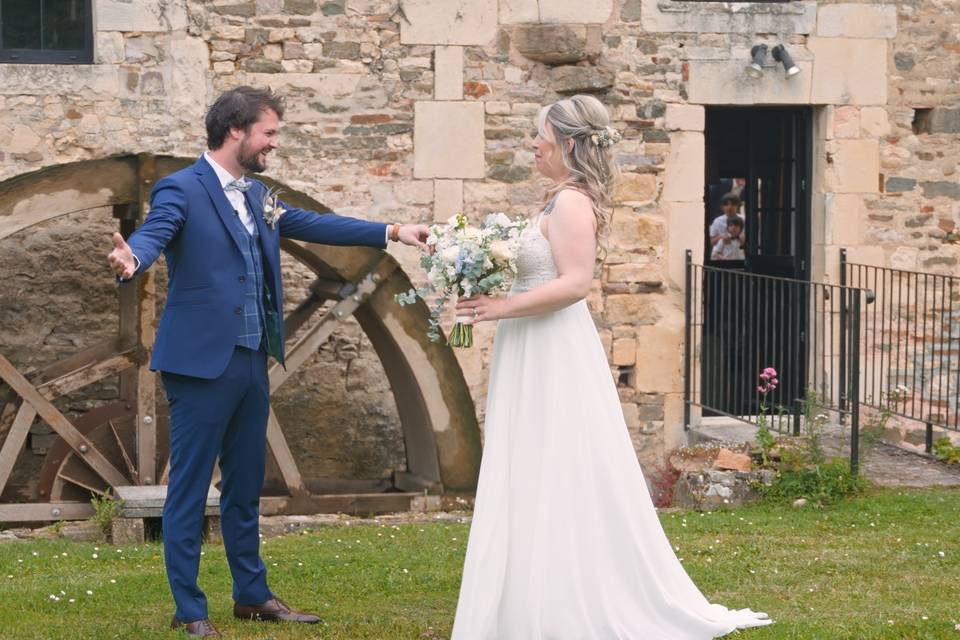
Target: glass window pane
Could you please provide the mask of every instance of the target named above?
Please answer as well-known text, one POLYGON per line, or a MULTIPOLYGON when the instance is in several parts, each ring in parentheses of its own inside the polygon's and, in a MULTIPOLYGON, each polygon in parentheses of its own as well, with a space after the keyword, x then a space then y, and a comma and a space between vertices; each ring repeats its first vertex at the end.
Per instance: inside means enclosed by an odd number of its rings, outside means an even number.
POLYGON ((9 49, 41 49, 41 20, 39 3, 35 0, 0 0, 0 15, 2 35, 2 47, 9 49))
POLYGON ((43 6, 42 40, 44 50, 79 50, 84 48, 84 25, 85 19, 84 0, 42 0, 43 6))

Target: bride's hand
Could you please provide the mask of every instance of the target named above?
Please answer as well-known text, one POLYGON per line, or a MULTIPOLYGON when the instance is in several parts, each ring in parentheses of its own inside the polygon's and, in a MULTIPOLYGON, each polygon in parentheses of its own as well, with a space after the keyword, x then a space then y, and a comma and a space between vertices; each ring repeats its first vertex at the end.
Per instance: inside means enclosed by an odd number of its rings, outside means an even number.
POLYGON ((499 320, 505 317, 506 307, 506 299, 502 297, 495 297, 487 295, 481 295, 468 298, 460 298, 457 303, 456 308, 456 312, 457 316, 471 318, 470 324, 476 324, 477 322, 499 320))

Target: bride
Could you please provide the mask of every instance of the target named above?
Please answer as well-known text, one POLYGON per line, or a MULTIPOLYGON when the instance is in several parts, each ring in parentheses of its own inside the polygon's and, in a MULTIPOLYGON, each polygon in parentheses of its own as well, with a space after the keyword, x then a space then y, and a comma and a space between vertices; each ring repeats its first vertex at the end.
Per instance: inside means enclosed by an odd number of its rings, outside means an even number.
POLYGON ((522 235, 516 280, 509 296, 460 299, 456 315, 473 317, 475 322, 499 320, 492 359, 486 414, 485 442, 477 495, 452 640, 707 640, 741 628, 770 624, 766 614, 711 605, 688 577, 666 538, 650 498, 628 433, 607 360, 585 300, 592 283, 599 239, 609 225, 609 195, 616 168, 611 148, 620 136, 609 125, 609 114, 596 98, 580 95, 551 104, 540 111, 534 148, 537 170, 553 181, 547 206, 522 235))

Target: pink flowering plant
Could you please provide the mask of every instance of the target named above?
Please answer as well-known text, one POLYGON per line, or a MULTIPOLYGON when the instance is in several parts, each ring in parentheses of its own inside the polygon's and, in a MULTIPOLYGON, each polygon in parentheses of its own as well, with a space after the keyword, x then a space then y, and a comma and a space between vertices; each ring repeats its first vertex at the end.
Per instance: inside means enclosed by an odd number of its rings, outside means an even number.
POLYGON ((767 466, 769 462, 769 454, 776 442, 775 438, 769 429, 767 419, 768 407, 766 403, 766 396, 775 390, 779 386, 778 373, 774 367, 765 367, 759 375, 759 383, 756 389, 761 396, 760 410, 757 421, 758 422, 757 441, 760 447, 763 466, 767 466))

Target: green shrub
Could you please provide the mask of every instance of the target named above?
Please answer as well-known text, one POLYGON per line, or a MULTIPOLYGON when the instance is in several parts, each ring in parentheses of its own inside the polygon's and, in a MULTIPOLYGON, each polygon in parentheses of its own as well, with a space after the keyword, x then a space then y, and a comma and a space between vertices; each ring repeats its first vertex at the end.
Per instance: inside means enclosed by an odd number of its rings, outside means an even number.
POLYGON ((960 463, 960 446, 953 445, 950 439, 946 437, 942 437, 935 441, 932 448, 933 453, 936 458, 949 464, 956 464, 960 463))
POLYGON ((782 470, 778 472, 772 485, 757 487, 764 500, 779 502, 803 498, 818 504, 829 504, 858 493, 867 487, 867 483, 861 476, 852 474, 847 460, 839 458, 830 461, 807 467, 782 470))
POLYGON ((90 499, 95 512, 92 518, 93 522, 100 528, 104 535, 109 539, 114 519, 118 516, 123 506, 123 501, 118 499, 111 495, 109 488, 102 497, 95 495, 90 499))

